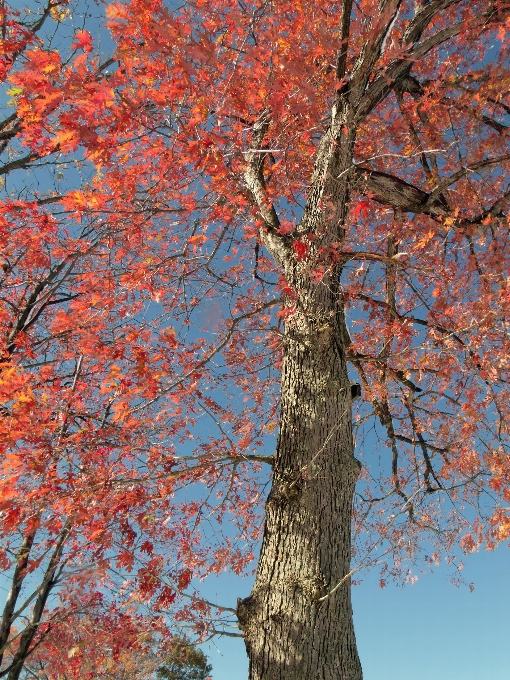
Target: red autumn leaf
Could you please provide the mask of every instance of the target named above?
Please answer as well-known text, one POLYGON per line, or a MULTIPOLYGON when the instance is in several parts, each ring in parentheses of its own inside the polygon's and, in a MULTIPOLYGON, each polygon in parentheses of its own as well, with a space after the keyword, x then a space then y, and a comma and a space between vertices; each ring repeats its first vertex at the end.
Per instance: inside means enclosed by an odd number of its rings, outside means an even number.
POLYGON ((189 570, 184 570, 186 571, 181 572, 178 577, 178 586, 179 590, 185 590, 189 585, 191 581, 192 575, 191 571, 189 570))
POLYGON ((74 41, 72 45, 71 44, 72 49, 81 49, 87 52, 91 52, 93 49, 93 40, 91 35, 88 31, 84 30, 78 30, 74 36, 74 41))
POLYGON ((302 261, 307 259, 309 251, 309 246, 305 243, 301 241, 293 241, 292 246, 297 260, 302 261))
POLYGON ((354 206, 353 213, 353 219, 358 220, 360 215, 366 220, 370 206, 370 202, 367 200, 361 200, 354 206))

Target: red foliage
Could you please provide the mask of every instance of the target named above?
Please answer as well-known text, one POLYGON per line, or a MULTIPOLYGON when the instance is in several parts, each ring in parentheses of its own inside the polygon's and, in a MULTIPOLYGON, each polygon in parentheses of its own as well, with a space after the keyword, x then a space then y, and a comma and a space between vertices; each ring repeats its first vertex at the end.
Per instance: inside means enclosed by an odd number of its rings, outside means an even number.
MULTIPOLYGON (((379 86, 400 59, 413 64, 413 79, 381 100, 357 125, 350 214, 342 241, 325 254, 317 242, 295 231, 332 100, 349 86, 330 68, 338 48, 340 2, 280 2, 264 4, 192 0, 173 12, 160 0, 132 0, 108 4, 104 24, 111 34, 111 58, 102 60, 92 31, 80 30, 58 50, 18 13, 1 6, 5 36, 1 46, 0 72, 12 99, 10 113, 0 125, 0 148, 11 152, 1 171, 9 180, 0 210, 1 271, 0 330, 0 567, 15 569, 13 554, 29 556, 19 579, 44 572, 59 540, 56 569, 65 568, 59 602, 42 615, 54 649, 67 650, 76 599, 101 590, 115 596, 125 636, 125 608, 147 606, 158 622, 159 611, 200 626, 222 617, 196 594, 194 579, 227 569, 242 574, 250 565, 260 537, 261 495, 267 476, 259 464, 275 434, 282 320, 291 323, 294 307, 279 309, 270 284, 280 280, 283 297, 297 306, 300 297, 274 264, 261 256, 254 271, 254 252, 264 210, 246 190, 246 158, 258 150, 265 175, 263 205, 281 212, 279 236, 318 285, 331 263, 345 262, 342 282, 352 341, 347 352, 364 394, 354 418, 364 473, 353 521, 386 540, 396 560, 387 569, 401 577, 401 558, 416 558, 424 533, 441 549, 491 547, 510 537, 510 470, 508 462, 510 315, 508 211, 508 9, 505 3, 463 0, 438 13, 427 29, 428 40, 450 27, 447 54, 440 45, 423 53, 405 37, 415 3, 406 1, 384 50, 374 61, 366 92, 379 86), (398 177, 406 198, 391 206, 378 192, 383 177, 398 177), (271 118, 262 148, 253 150, 250 131, 267 115, 271 118), (366 419, 377 427, 379 442, 363 438, 366 419), (391 451, 380 468, 373 457, 373 447, 391 451)), ((361 0, 353 11, 348 69, 376 29, 376 2, 361 0)), ((67 2, 49 4, 47 21, 67 30, 67 2)))

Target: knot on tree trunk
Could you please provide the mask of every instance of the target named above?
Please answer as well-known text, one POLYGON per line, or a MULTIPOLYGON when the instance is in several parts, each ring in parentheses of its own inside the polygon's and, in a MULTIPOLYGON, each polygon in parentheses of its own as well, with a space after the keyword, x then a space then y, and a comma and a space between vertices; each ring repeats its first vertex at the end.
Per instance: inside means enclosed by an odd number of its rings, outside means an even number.
POLYGON ((286 585, 303 598, 309 601, 311 605, 315 605, 319 603, 319 598, 328 591, 328 585, 323 575, 304 574, 300 575, 296 574, 287 578, 286 585))
POLYGON ((250 623, 254 623, 257 619, 257 614, 260 605, 257 600, 256 594, 253 593, 245 599, 237 598, 237 605, 236 609, 238 621, 238 626, 242 631, 246 631, 249 627, 250 623))
POLYGON ((275 483, 271 491, 267 503, 277 507, 281 507, 297 503, 301 495, 303 484, 303 476, 299 473, 292 479, 279 483, 275 483))

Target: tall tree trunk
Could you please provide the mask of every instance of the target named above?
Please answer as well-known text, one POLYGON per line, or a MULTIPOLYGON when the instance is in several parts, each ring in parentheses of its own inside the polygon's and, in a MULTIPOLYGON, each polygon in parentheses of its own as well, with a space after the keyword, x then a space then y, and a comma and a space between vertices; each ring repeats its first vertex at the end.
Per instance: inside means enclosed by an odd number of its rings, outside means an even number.
POLYGON ((362 672, 355 641, 349 577, 335 592, 331 592, 350 571, 352 499, 361 464, 354 457, 352 433, 352 401, 345 356, 346 331, 340 284, 341 263, 334 255, 344 237, 343 226, 348 212, 355 132, 350 105, 345 96, 339 93, 332 111, 331 124, 320 143, 303 216, 290 240, 282 236, 275 208, 266 199, 262 156, 256 152, 261 149, 270 123, 266 114, 253 127, 252 153, 247 155, 246 183, 265 223, 259 236, 276 263, 280 265, 294 294, 294 311, 285 325, 282 360, 280 429, 273 470, 273 485, 267 501, 265 528, 255 583, 250 597, 237 602, 238 626, 243 630, 250 665, 249 680, 362 680, 362 672), (304 246, 307 255, 296 253, 296 240, 304 246))
POLYGON ((275 456, 273 485, 266 506, 266 523, 255 585, 250 596, 238 602, 239 625, 243 629, 250 663, 249 680, 361 680, 362 673, 356 647, 352 616, 349 579, 334 593, 320 601, 350 571, 352 497, 360 466, 353 454, 351 414, 352 404, 342 340, 343 317, 338 302, 337 286, 318 285, 314 289, 306 279, 302 281, 300 300, 306 299, 306 308, 320 310, 320 314, 296 314, 286 326, 283 349, 280 432, 275 456))

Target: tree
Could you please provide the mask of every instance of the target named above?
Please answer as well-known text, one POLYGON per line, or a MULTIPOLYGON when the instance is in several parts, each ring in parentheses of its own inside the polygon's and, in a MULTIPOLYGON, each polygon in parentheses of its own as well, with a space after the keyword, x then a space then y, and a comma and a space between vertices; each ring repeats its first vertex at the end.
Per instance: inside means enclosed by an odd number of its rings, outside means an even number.
POLYGON ((208 680, 209 675, 213 667, 209 664, 206 655, 198 648, 184 642, 177 646, 173 654, 166 657, 162 666, 157 671, 158 680, 208 680))
POLYGON ((97 637, 91 627, 104 626, 104 616, 98 617, 88 613, 77 620, 72 632, 74 646, 70 647, 66 663, 52 647, 62 643, 62 636, 49 642, 43 650, 36 650, 26 661, 21 676, 22 680, 37 678, 41 680, 54 680, 62 678, 81 680, 85 678, 111 680, 209 680, 212 667, 208 662, 206 655, 187 639, 176 636, 156 634, 149 630, 143 631, 143 622, 138 620, 135 627, 129 626, 132 622, 124 616, 109 617, 110 629, 110 637, 104 636, 99 647, 97 637), (92 636, 94 640, 94 654, 84 653, 88 641, 92 636), (127 624, 127 632, 119 627, 127 624), (137 629, 137 635, 129 635, 137 629))
POLYGON ((427 553, 432 563, 456 548, 492 547, 510 537, 508 431, 508 273, 508 32, 510 8, 506 0, 368 0, 319 3, 192 0, 177 8, 155 0, 133 0, 108 4, 104 22, 78 4, 52 0, 29 13, 3 6, 2 72, 11 97, 1 128, 6 197, 1 209, 2 265, 2 562, 12 581, 0 632, 0 647, 11 655, 0 676, 17 680, 30 653, 69 622, 77 608, 104 591, 121 607, 143 608, 193 627, 202 638, 223 631, 235 613, 250 658, 250 680, 361 679, 350 602, 351 557, 357 554, 354 570, 379 561, 382 577, 406 578, 408 563, 427 553), (235 611, 209 604, 195 591, 196 579, 226 569, 243 573, 256 551, 268 467, 272 480, 254 589, 235 611), (27 624, 14 636, 11 626, 27 612, 27 624), (99 20, 111 37, 99 47, 99 20), (261 451, 277 431, 274 455, 261 451), (373 430, 381 443, 363 435, 373 430))

